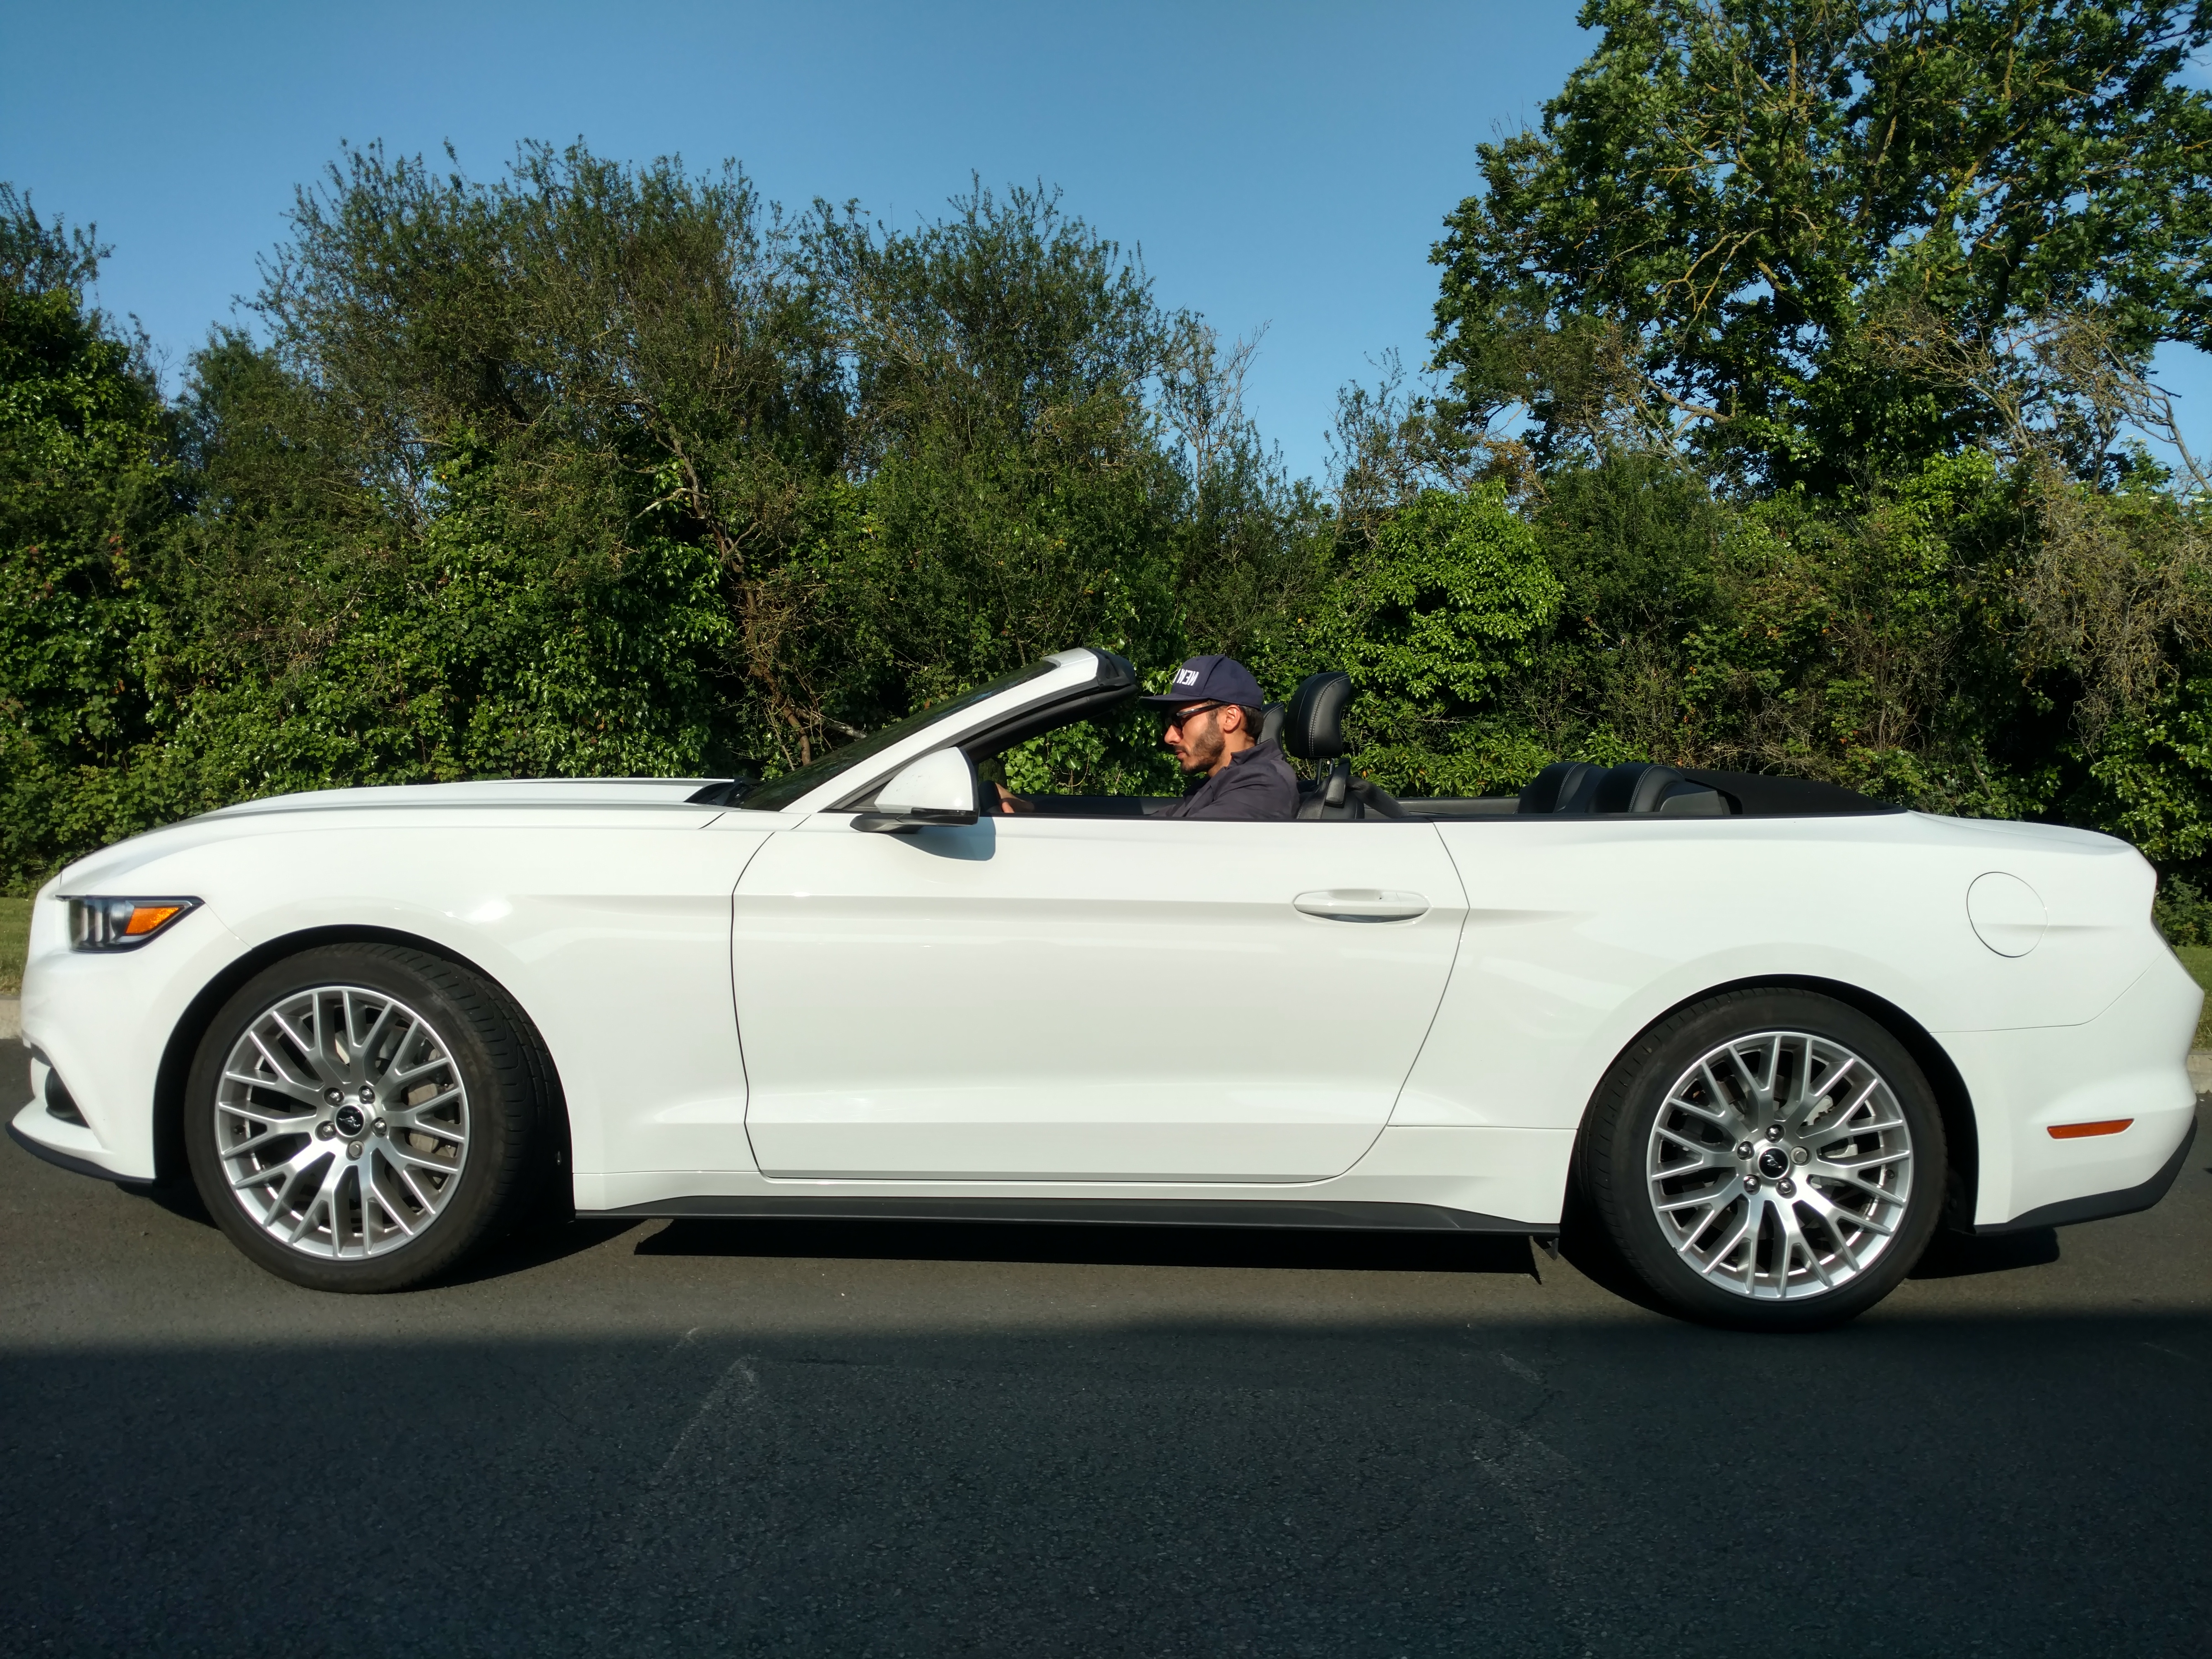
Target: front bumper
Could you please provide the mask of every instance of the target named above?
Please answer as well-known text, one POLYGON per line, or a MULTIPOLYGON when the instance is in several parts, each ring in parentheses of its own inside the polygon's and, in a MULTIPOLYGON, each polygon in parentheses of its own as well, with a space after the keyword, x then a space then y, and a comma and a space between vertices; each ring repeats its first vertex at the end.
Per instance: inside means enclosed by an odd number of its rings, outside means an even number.
POLYGON ((100 1162, 105 1152, 88 1129, 52 1117, 42 1102, 35 1099, 23 1107, 9 1125, 9 1137, 24 1150, 44 1161, 76 1174, 116 1181, 129 1179, 100 1162))
POLYGON ((123 1182, 157 1179, 154 1097, 166 1049, 196 995, 247 950, 207 904, 139 950, 112 954, 75 951, 70 947, 65 908, 53 899, 58 884, 51 883, 34 905, 21 1003, 23 1040, 32 1053, 33 1102, 15 1115, 9 1129, 18 1141, 69 1166, 123 1182), (46 1068, 58 1069, 83 1124, 58 1118, 46 1110, 46 1068))
POLYGON ((36 1046, 30 1048, 29 1076, 33 1098, 17 1111, 7 1127, 9 1138, 31 1154, 71 1172, 110 1180, 135 1179, 133 1172, 118 1167, 115 1156, 88 1123, 67 1114, 76 1110, 74 1100, 64 1088, 47 1058, 36 1046))

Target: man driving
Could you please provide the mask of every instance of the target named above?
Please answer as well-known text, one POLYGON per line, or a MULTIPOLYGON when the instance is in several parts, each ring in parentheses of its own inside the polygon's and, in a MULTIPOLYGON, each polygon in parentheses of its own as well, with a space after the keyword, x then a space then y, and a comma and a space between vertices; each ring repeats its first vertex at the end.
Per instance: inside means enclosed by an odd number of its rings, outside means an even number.
MULTIPOLYGON (((1260 739, 1264 696, 1255 678, 1240 662, 1217 653, 1188 659, 1176 672, 1169 692, 1139 699, 1167 713, 1163 739, 1187 773, 1204 773, 1206 780, 1197 790, 1154 816, 1173 818, 1260 821, 1295 820, 1298 802, 1297 780, 1276 740, 1260 739)), ((1000 814, 1036 811, 1031 802, 994 783, 1000 814)))
POLYGON ((1170 818, 1270 821, 1295 819, 1298 803, 1297 780, 1276 740, 1260 738, 1264 696, 1255 677, 1239 661, 1218 654, 1192 658, 1176 671, 1169 692, 1140 699, 1168 712, 1163 741, 1176 756, 1185 773, 1205 773, 1206 780, 1197 790, 1159 814, 1170 818))

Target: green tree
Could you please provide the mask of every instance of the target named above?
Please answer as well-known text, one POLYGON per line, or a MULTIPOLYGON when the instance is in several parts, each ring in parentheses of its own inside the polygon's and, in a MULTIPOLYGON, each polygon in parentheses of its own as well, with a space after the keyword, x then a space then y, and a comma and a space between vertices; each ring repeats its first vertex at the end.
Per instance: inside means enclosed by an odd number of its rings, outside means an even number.
POLYGON ((2206 857, 2212 813, 2198 738, 2212 606, 2202 467, 2180 447, 2186 497, 2129 434, 2177 439, 2170 403, 2146 374, 2159 343, 2212 341, 2203 268, 2212 234, 2212 98, 2180 78, 2212 33, 2212 6, 2103 0, 1592 1, 1581 15, 1600 40, 1531 130, 1481 148, 1482 188, 1446 221, 1436 338, 1452 395, 1431 417, 1515 475, 1566 598, 1503 714, 1547 753, 1663 760, 1817 775, 1936 811, 2050 817, 2120 829, 2168 861, 2206 857))
MULTIPOLYGON (((195 361, 180 413, 181 481, 193 506, 161 579, 176 614, 150 643, 190 799, 210 802, 283 787, 504 773, 781 770, 910 708, 1079 640, 1163 666, 1190 649, 1189 616, 1238 640, 1266 633, 1310 539, 1313 504, 1269 470, 1247 422, 1216 420, 1213 443, 1182 442, 1173 393, 1214 370, 1203 325, 1158 311, 1141 269, 1041 191, 969 191, 939 222, 897 232, 820 204, 794 220, 762 204, 738 172, 696 177, 672 160, 625 169, 583 151, 530 147, 494 182, 356 150, 300 199, 258 303, 270 343, 221 335, 195 361)), ((1029 759, 1067 786, 1162 786, 1155 733, 1127 722, 1029 759)))
MULTIPOLYGON (((545 599, 605 617, 657 616, 655 592, 695 593, 696 561, 714 573, 727 628, 671 620, 690 659, 681 667, 653 645, 632 653, 617 629, 585 629, 567 680, 598 684, 644 748, 605 751, 592 769, 617 769, 653 754, 696 768, 775 746, 773 734, 807 729, 819 716, 794 633, 808 598, 799 552, 823 519, 823 487, 837 474, 848 414, 833 324, 800 268, 795 237, 734 168, 698 178, 672 159, 628 170, 584 151, 526 145, 507 177, 486 185, 370 149, 349 152, 316 191, 301 192, 259 306, 272 336, 272 364, 288 385, 271 456, 363 487, 341 501, 325 487, 301 523, 331 580, 354 580, 327 560, 416 572, 416 585, 448 581, 449 516, 463 510, 516 567, 523 616, 545 599)), ((544 681, 550 705, 576 708, 575 696, 544 681)))
POLYGON ((1353 726, 1360 769, 1389 787, 1421 795, 1480 794, 1520 781, 1542 763, 1526 734, 1496 718, 1507 677, 1528 666, 1558 611, 1563 591, 1527 522, 1509 507, 1503 485, 1491 483, 1462 492, 1428 489, 1381 517, 1368 538, 1347 538, 1304 631, 1305 648, 1315 665, 1346 669, 1358 693, 1353 726))
POLYGON ((2160 341, 2212 344, 2212 307, 2201 274, 2211 216, 2212 97, 2177 78, 2212 33, 2212 9, 2197 0, 1589 0, 1580 17, 1601 40, 1544 111, 1540 127, 1480 147, 1483 189, 1452 214, 1433 257, 1443 269, 1436 339, 1458 397, 1478 421, 1516 404, 1530 410, 1549 453, 1621 437, 1685 443, 1750 478, 1830 492, 1872 469, 1910 473, 1927 459, 2001 434, 1990 384, 1946 373, 1916 345, 1932 338, 1990 359, 2019 398, 2052 405, 2086 476, 2106 467, 2113 429, 2038 348, 2053 319, 2094 314, 2121 362, 2140 369, 2160 341))
POLYGON ((842 471, 853 507, 819 564, 823 612, 846 643, 844 716, 856 726, 947 694, 1082 640, 1148 659, 1178 643, 1171 538, 1182 488, 1144 398, 1165 349, 1165 327, 1140 270, 1044 192, 1017 189, 1002 199, 979 188, 955 201, 946 219, 908 233, 820 212, 806 252, 821 291, 831 297, 851 367, 854 444, 842 471))
POLYGON ((149 586, 150 561, 175 509, 165 411, 138 340, 125 334, 84 298, 104 252, 90 228, 71 231, 59 217, 42 221, 27 197, 0 183, 0 884, 17 885, 40 877, 64 854, 143 825, 131 763, 153 719, 139 648, 162 597, 149 586))

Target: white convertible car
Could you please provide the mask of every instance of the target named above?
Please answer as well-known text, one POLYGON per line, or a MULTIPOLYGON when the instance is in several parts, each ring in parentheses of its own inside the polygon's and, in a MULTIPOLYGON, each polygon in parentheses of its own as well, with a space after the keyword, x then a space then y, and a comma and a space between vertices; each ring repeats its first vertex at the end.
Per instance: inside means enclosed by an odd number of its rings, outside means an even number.
POLYGON ((1869 1306, 1907 1273, 1937 1225, 1996 1231, 2112 1216, 2154 1203, 2177 1175, 2195 1124, 2185 1061, 2201 994, 2151 925, 2152 869, 2122 842, 2060 827, 1929 817, 1807 782, 1651 766, 1554 766, 1516 799, 1397 801, 1350 775, 1340 756, 1345 677, 1316 675, 1273 718, 1316 775, 1297 822, 1182 822, 1138 798, 1045 797, 1018 815, 978 814, 978 763, 1136 694, 1128 663, 1090 649, 1066 652, 751 789, 694 780, 517 781, 346 790, 254 801, 142 836, 69 866, 36 903, 21 1006, 33 1095, 11 1128, 40 1157, 123 1182, 189 1176, 238 1247, 284 1278, 329 1290, 389 1291, 435 1274, 551 1191, 593 1215, 1004 1218, 1557 1233, 1572 1189, 1651 1293, 1691 1317, 1766 1328, 1828 1323, 1869 1306))

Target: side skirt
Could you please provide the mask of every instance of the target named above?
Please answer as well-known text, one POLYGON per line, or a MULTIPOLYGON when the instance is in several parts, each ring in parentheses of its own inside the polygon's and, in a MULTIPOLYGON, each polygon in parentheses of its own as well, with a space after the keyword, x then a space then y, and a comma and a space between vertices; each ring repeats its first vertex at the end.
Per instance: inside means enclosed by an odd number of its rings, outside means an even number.
POLYGON ((1337 1229, 1550 1235, 1557 1229, 1435 1206, 1369 1201, 1103 1199, 787 1197, 719 1196, 672 1199, 611 1210, 579 1212, 579 1218, 812 1218, 859 1220, 933 1220, 1300 1229, 1337 1229))

